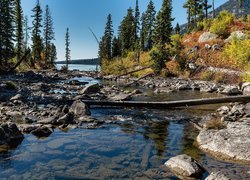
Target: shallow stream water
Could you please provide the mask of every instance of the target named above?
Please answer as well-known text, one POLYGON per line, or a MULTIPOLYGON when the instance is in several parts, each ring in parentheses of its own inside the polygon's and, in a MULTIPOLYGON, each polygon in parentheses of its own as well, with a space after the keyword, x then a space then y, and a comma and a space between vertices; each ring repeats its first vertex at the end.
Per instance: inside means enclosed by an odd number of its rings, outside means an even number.
MULTIPOLYGON (((170 157, 184 153, 193 157, 199 161, 208 171, 221 170, 232 179, 250 179, 250 166, 224 162, 216 159, 198 149, 195 144, 195 139, 198 133, 196 129, 189 123, 190 119, 198 119, 203 115, 213 112, 219 105, 209 105, 190 108, 166 110, 105 108, 94 108, 91 110, 94 117, 102 120, 110 120, 110 124, 106 124, 97 129, 70 129, 67 131, 62 131, 58 129, 47 138, 39 139, 32 135, 25 135, 25 138, 18 147, 6 152, 0 153, 0 179, 160 179, 164 178, 169 179, 177 179, 166 172, 162 166, 170 157)), ((137 97, 136 100, 159 101, 209 97, 216 95, 191 91, 187 91, 162 95, 154 95, 151 90, 146 90, 147 97, 137 97)))

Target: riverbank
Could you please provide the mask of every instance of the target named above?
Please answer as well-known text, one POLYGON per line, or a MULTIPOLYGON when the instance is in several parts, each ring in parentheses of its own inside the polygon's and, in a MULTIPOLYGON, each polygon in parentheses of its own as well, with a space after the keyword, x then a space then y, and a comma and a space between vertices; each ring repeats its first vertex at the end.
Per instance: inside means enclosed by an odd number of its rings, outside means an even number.
MULTIPOLYGON (((142 89, 149 89, 156 95, 152 98, 162 94, 168 96, 177 96, 183 92, 188 92, 185 94, 190 94, 208 89, 206 92, 229 92, 226 94, 243 94, 242 90, 236 86, 231 86, 202 81, 196 81, 173 78, 175 79, 156 78, 152 79, 150 78, 138 81, 138 86, 131 88, 122 88, 114 84, 116 82, 103 82, 98 86, 99 80, 92 77, 99 77, 94 73, 75 71, 68 74, 64 74, 56 71, 32 72, 15 74, 1 77, 1 111, 1 127, 5 136, 0 141, 2 145, 1 151, 8 151, 9 147, 14 148, 21 144, 25 139, 26 133, 30 133, 40 138, 51 136, 53 137, 53 133, 60 129, 64 131, 68 129, 101 129, 105 126, 118 123, 117 121, 122 118, 118 115, 111 118, 99 118, 91 115, 91 110, 81 101, 86 100, 110 100, 114 101, 131 100, 144 100, 149 97, 142 89), (12 124, 16 124, 18 129, 12 124), (15 132, 14 134, 5 132, 15 132)), ((146 173, 150 176, 158 175, 162 177, 171 174, 166 170, 162 171, 157 170, 146 173)), ((122 81, 132 81, 124 77, 119 84, 124 84, 122 81)), ((145 152, 145 162, 147 158, 147 152, 145 152)), ((158 101, 163 101, 161 95, 158 101)), ((217 93, 210 96, 221 95, 217 93)), ((149 112, 145 110, 150 115, 154 111, 149 112)), ((247 115, 245 113, 241 117, 247 115)), ((158 117, 161 119, 165 117, 158 117)), ((200 121, 195 120, 196 123, 200 121)), ((213 130, 215 133, 217 130, 213 130)))

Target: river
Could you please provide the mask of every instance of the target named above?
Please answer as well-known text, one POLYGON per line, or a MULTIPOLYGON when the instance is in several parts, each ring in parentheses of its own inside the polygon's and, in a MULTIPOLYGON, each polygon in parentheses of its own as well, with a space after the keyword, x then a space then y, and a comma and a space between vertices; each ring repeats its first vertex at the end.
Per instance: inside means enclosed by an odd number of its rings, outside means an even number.
MULTIPOLYGON (((110 124, 105 124, 101 128, 93 129, 73 129, 63 130, 57 129, 47 138, 38 139, 34 136, 29 134, 25 135, 23 142, 16 148, 0 153, 0 178, 3 179, 159 179, 163 178, 176 179, 165 171, 162 165, 171 157, 184 153, 193 157, 200 162, 210 171, 223 169, 232 179, 249 179, 250 166, 242 165, 220 161, 203 152, 196 147, 195 141, 198 131, 189 123, 190 119, 198 119, 203 115, 213 112, 219 105, 209 105, 186 109, 160 110, 143 109, 97 108, 91 109, 92 116, 99 119, 110 120, 110 124)), ((143 99, 138 98, 134 100, 156 100, 160 101, 182 99, 209 97, 212 94, 203 93, 192 91, 186 91, 175 93, 168 95, 156 95, 150 90, 143 89, 148 95, 143 99)), ((94 80, 86 78, 91 82, 94 80)))

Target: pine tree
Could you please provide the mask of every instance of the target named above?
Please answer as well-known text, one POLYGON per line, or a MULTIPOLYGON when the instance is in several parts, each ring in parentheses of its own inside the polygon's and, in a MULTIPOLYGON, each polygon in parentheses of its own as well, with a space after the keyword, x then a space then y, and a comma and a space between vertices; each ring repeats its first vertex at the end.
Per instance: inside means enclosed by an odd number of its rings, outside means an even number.
MULTIPOLYGON (((55 39, 54 37, 53 22, 51 15, 51 13, 48 5, 46 5, 46 8, 44 18, 44 42, 45 48, 44 46, 45 52, 45 66, 47 66, 47 60, 48 62, 51 58, 50 59, 51 54, 50 50, 52 46, 51 41, 55 39)), ((54 65, 52 64, 51 64, 52 66, 54 65)), ((52 62, 51 60, 50 63, 52 62)))
POLYGON ((133 10, 134 9, 130 8, 127 10, 127 14, 123 19, 120 26, 119 27, 119 36, 121 41, 122 49, 122 55, 126 55, 126 54, 129 50, 133 50, 135 43, 135 38, 134 33, 135 35, 134 29, 135 31, 134 25, 135 19, 133 15, 133 10))
POLYGON ((213 18, 215 18, 215 5, 214 0, 212 0, 212 6, 213 18))
MULTIPOLYGON (((155 21, 155 17, 156 13, 153 1, 151 0, 150 0, 149 5, 148 3, 147 9, 142 17, 141 22, 142 20, 142 26, 141 37, 142 35, 144 39, 143 48, 145 50, 150 50, 153 46, 153 27, 155 21)), ((141 46, 142 44, 142 39, 141 41, 141 46)))
POLYGON ((105 52, 105 57, 103 58, 110 60, 112 57, 112 46, 113 32, 112 17, 110 13, 107 18, 107 21, 104 34, 104 40, 103 44, 104 42, 105 52))
POLYGON ((12 0, 1 0, 0 3, 0 69, 6 69, 7 67, 6 68, 9 59, 13 58, 15 54, 14 49, 14 42, 15 38, 14 29, 14 21, 15 23, 14 14, 15 7, 14 5, 14 1, 12 0))
POLYGON ((66 50, 65 48, 66 52, 65 56, 66 60, 66 68, 68 71, 68 65, 71 57, 70 56, 70 50, 69 45, 70 47, 70 41, 69 28, 67 28, 66 33, 66 37, 65 35, 66 44, 65 42, 66 50))
POLYGON ((112 41, 112 55, 113 59, 115 57, 117 57, 121 56, 121 45, 119 37, 117 38, 115 35, 112 41))
POLYGON ((56 46, 54 44, 55 43, 50 44, 49 50, 50 48, 50 57, 49 55, 50 59, 50 63, 53 67, 55 63, 56 58, 57 60, 57 55, 56 46))
POLYGON ((134 17, 134 28, 135 28, 134 32, 135 34, 134 33, 135 38, 134 36, 135 43, 139 44, 139 35, 138 35, 140 28, 140 14, 138 0, 136 0, 135 14, 134 17))
POLYGON ((16 45, 17 49, 16 51, 17 57, 17 61, 19 61, 22 55, 23 51, 23 36, 24 38, 23 33, 23 14, 21 5, 21 1, 19 0, 15 0, 15 15, 16 31, 16 45))
POLYGON ((179 23, 177 23, 175 28, 175 32, 176 34, 180 34, 180 28, 179 23))
POLYGON ((171 15, 172 11, 172 0, 163 0, 163 4, 161 10, 159 11, 157 15, 155 24, 154 28, 153 36, 155 44, 159 44, 163 46, 166 46, 164 45, 171 42, 171 41, 170 37, 172 32, 172 21, 174 20, 171 15))
POLYGON ((151 56, 154 61, 154 65, 153 65, 155 73, 158 74, 160 73, 165 64, 165 61, 168 60, 170 55, 166 48, 166 44, 170 44, 171 42, 172 24, 173 19, 171 15, 172 11, 172 1, 170 0, 163 0, 162 8, 160 10, 157 15, 155 24, 154 35, 153 33, 154 42, 156 46, 155 50, 151 52, 151 56))
POLYGON ((146 27, 146 17, 145 13, 142 13, 141 20, 141 24, 140 39, 140 48, 143 52, 144 51, 146 50, 145 46, 145 42, 146 30, 145 31, 146 27))
POLYGON ((32 42, 33 60, 32 64, 35 68, 35 63, 40 60, 41 60, 41 53, 43 48, 42 45, 41 30, 42 24, 42 11, 39 0, 37 0, 36 6, 32 9, 32 10, 34 14, 30 17, 33 17, 34 18, 32 24, 33 25, 32 30, 32 42))
POLYGON ((24 21, 24 40, 23 38, 24 42, 23 41, 25 51, 27 51, 28 47, 28 42, 30 37, 29 34, 30 28, 28 24, 29 22, 28 23, 28 18, 29 17, 25 16, 24 21))

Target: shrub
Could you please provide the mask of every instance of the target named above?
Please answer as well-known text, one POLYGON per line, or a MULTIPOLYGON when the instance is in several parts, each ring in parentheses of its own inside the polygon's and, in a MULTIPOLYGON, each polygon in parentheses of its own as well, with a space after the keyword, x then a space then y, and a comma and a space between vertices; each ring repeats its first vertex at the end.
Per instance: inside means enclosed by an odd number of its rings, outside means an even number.
POLYGON ((180 53, 183 47, 182 42, 182 36, 178 34, 174 34, 176 35, 172 35, 171 38, 171 42, 172 46, 170 50, 171 50, 171 55, 175 55, 180 53))
MULTIPOLYGON (((173 60, 166 63, 166 68, 168 69, 168 73, 172 76, 176 76, 180 75, 181 71, 182 73, 180 65, 177 61, 173 60)), ((167 76, 169 76, 168 74, 167 76)))
POLYGON ((211 119, 213 120, 209 120, 205 125, 205 127, 208 131, 210 129, 214 129, 218 130, 223 129, 226 127, 224 123, 219 119, 211 119))
POLYGON ((250 60, 250 39, 242 40, 236 39, 238 38, 233 38, 230 43, 226 45, 222 53, 222 56, 223 60, 231 63, 236 67, 245 67, 249 64, 250 60))
POLYGON ((66 65, 64 65, 61 67, 61 71, 65 73, 68 72, 68 69, 66 65))
POLYGON ((228 36, 230 33, 230 25, 234 22, 235 16, 233 14, 229 13, 226 11, 221 11, 218 17, 214 19, 210 28, 210 32, 214 33, 224 38, 228 36))
POLYGON ((17 90, 17 84, 15 82, 11 81, 7 81, 6 84, 6 89, 11 90, 17 90))
POLYGON ((205 72, 201 72, 200 76, 199 74, 199 79, 206 81, 210 81, 213 80, 214 74, 213 72, 209 71, 203 71, 205 72))

